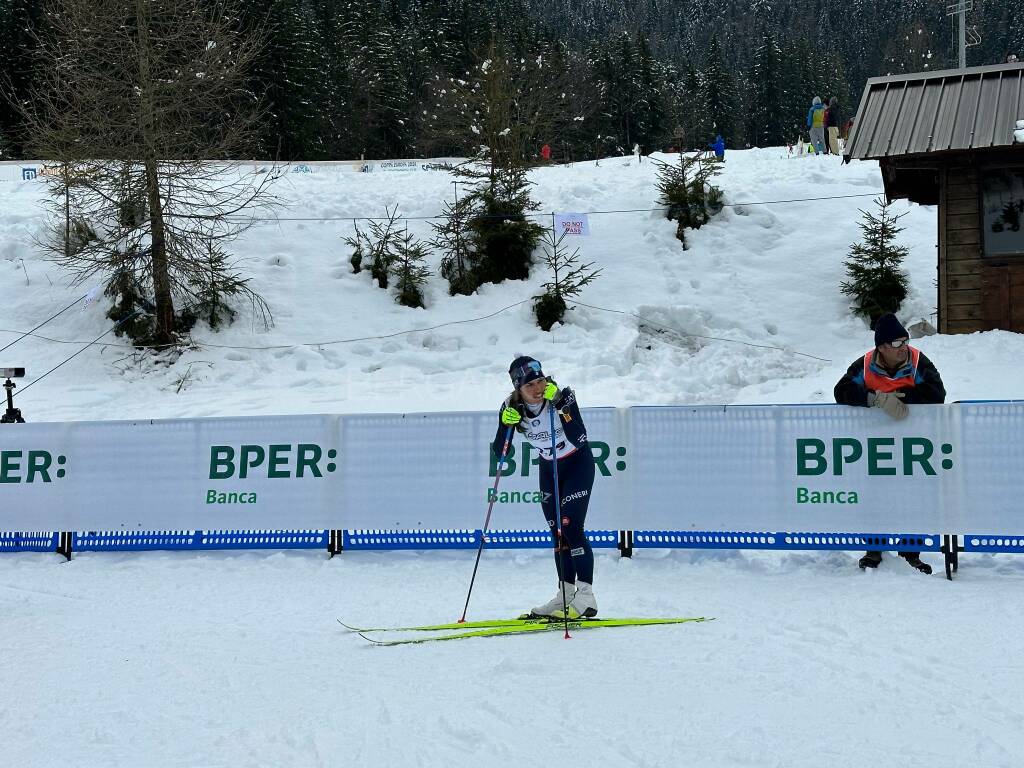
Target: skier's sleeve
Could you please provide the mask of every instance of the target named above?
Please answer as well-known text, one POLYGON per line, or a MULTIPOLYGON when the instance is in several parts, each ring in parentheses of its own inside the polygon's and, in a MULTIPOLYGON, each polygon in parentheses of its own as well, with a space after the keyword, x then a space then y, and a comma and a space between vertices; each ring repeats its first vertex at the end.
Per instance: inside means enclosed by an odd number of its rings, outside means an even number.
POLYGON ((859 358, 849 366, 845 375, 839 380, 834 389, 834 395, 836 403, 845 405, 867 407, 867 395, 868 391, 864 383, 863 358, 859 358))
POLYGON ((807 127, 809 128, 813 126, 813 114, 814 110, 813 107, 809 111, 807 117, 807 127))
POLYGON ((499 408, 497 419, 497 428, 494 440, 492 441, 491 448, 495 457, 500 458, 505 439, 509 427, 501 422, 501 414, 507 404, 506 400, 499 408))
POLYGON ((587 435, 586 428, 579 409, 575 394, 569 387, 562 389, 553 404, 559 415, 566 437, 575 445, 580 447, 587 443, 587 435))
POLYGON ((913 388, 906 390, 904 402, 923 404, 941 404, 945 402, 946 392, 939 373, 933 363, 922 352, 919 357, 915 384, 913 388))

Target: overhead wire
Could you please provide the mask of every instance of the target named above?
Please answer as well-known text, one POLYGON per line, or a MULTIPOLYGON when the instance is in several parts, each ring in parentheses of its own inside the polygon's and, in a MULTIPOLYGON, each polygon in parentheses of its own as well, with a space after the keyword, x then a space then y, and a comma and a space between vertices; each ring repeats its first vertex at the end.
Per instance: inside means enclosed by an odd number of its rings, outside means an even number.
MULTIPOLYGON (((320 347, 367 341, 383 340, 409 334, 426 332, 450 326, 483 321, 523 304, 532 299, 525 299, 483 316, 447 322, 423 328, 415 328, 390 333, 316 342, 305 342, 277 345, 229 345, 202 343, 207 348, 259 351, 300 347, 320 347)), ((81 349, 39 377, 20 389, 19 394, 92 346, 135 349, 134 345, 122 344, 98 343, 100 339, 137 315, 138 311, 121 320, 92 341, 60 340, 33 333, 87 297, 82 296, 27 332, 4 329, 0 332, 19 334, 17 338, 1 348, 0 353, 29 336, 54 343, 84 345, 81 349)), ((576 300, 575 304, 599 311, 630 316, 649 326, 687 338, 695 338, 786 352, 824 362, 832 361, 813 355, 772 345, 766 345, 734 339, 683 332, 657 323, 634 312, 604 308, 576 300)), ((775 200, 722 203, 722 207, 734 207, 781 204, 877 196, 880 192, 775 200)), ((312 221, 374 221, 389 220, 379 217, 342 216, 338 217, 272 217, 266 218, 250 217, 245 220, 256 222, 312 221)), ((603 215, 637 213, 667 212, 669 208, 658 207, 654 208, 621 209, 575 212, 587 215, 603 215)), ((391 220, 437 220, 445 217, 438 216, 396 217, 391 220)), ((551 213, 527 213, 516 215, 547 218, 551 213)), ((492 218, 507 218, 514 214, 485 214, 492 218)))

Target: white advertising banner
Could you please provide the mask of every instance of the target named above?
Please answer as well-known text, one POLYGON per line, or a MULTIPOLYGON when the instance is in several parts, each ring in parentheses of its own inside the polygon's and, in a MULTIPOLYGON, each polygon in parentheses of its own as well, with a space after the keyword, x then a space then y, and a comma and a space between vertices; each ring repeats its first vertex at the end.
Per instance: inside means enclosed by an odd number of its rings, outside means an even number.
MULTIPOLYGON (((494 412, 377 415, 338 415, 0 425, 0 530, 351 529, 473 529, 481 526, 489 501, 493 500, 492 529, 542 529, 536 450, 516 435, 496 494, 491 497, 496 461, 488 450, 497 426, 494 412)), ((910 418, 896 423, 877 410, 835 406, 644 407, 583 409, 598 470, 586 527, 590 529, 1024 534, 1024 403, 1001 402, 940 406, 912 406, 910 418)))

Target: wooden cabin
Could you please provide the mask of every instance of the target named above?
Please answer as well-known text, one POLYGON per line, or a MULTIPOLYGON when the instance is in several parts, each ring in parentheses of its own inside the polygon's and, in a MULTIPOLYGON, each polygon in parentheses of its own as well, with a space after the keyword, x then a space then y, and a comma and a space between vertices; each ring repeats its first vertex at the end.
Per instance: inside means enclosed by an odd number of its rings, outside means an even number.
POLYGON ((1018 120, 1024 120, 1024 63, 1009 64, 874 78, 866 85, 844 153, 844 161, 878 159, 888 200, 904 198, 917 203, 938 206, 938 330, 943 333, 964 333, 998 328, 1024 333, 1024 131, 1016 130, 1018 120))

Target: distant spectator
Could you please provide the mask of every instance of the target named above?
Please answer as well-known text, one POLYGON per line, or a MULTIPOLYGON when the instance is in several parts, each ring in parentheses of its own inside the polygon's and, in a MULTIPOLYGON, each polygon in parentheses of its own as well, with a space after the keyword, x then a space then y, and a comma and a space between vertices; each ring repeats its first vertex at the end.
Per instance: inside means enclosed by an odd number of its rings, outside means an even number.
POLYGON ((840 154, 839 139, 839 127, 841 124, 840 112, 837 97, 832 97, 829 102, 825 124, 827 131, 827 139, 829 148, 832 153, 838 155, 840 154))
POLYGON ((717 159, 724 162, 725 157, 725 143, 721 134, 718 134, 714 142, 707 145, 712 149, 713 149, 717 159))
POLYGON ((641 161, 641 151, 640 144, 636 143, 633 148, 633 153, 636 158, 639 164, 641 161))
POLYGON ((824 140, 824 107, 820 97, 815 96, 807 116, 807 125, 810 135, 810 142, 818 153, 822 153, 825 151, 824 140))
POLYGON ((851 117, 844 123, 842 129, 841 136, 844 141, 847 141, 854 124, 854 119, 855 118, 851 117))
POLYGON ((545 143, 541 149, 541 155, 542 159, 546 162, 550 162, 551 156, 551 149, 549 145, 545 143))
POLYGON ((1017 54, 1011 53, 1006 56, 1006 63, 1018 63, 1018 59, 1017 54))
POLYGON ((830 98, 826 96, 822 101, 824 108, 822 123, 825 130, 823 143, 824 147, 824 154, 830 154, 831 150, 829 145, 827 132, 830 98))

